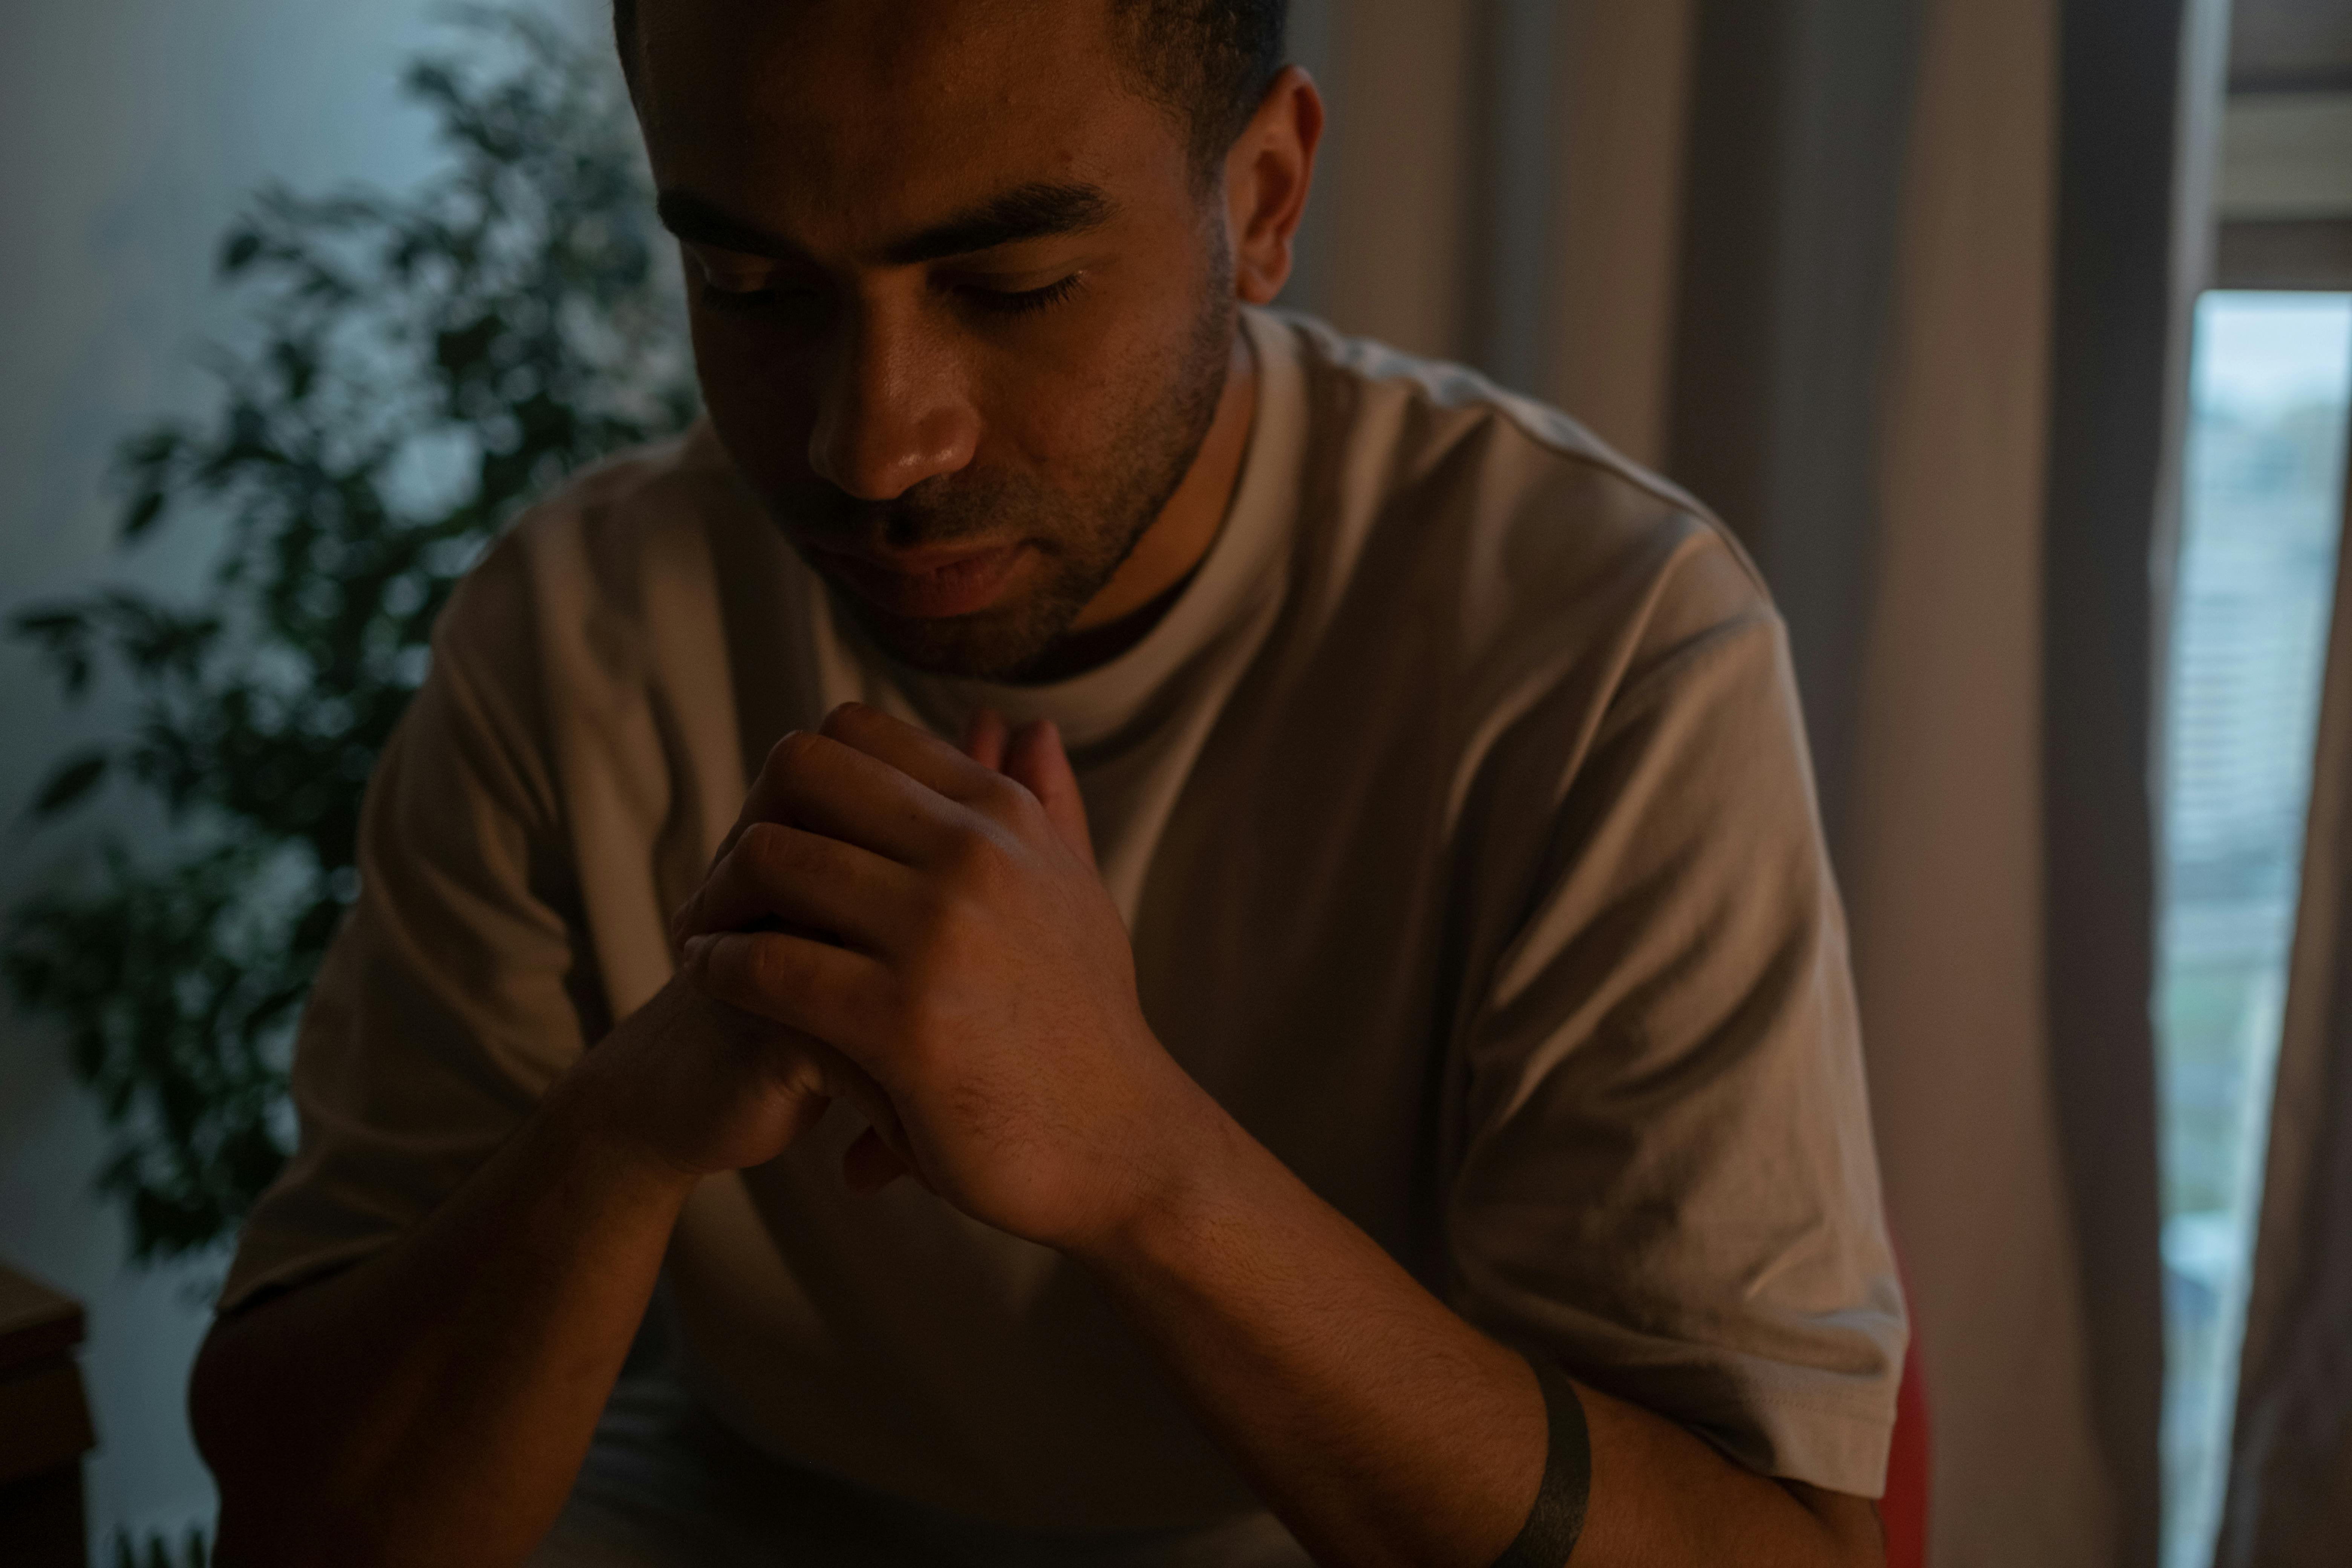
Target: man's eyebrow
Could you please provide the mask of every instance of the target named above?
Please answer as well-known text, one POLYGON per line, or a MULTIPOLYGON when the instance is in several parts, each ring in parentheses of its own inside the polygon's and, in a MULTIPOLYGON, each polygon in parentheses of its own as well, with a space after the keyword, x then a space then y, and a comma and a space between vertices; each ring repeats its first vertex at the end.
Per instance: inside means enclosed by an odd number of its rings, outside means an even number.
POLYGON ((885 247, 882 254, 890 263, 907 265, 973 253, 1016 242, 1087 231, 1108 222, 1116 208, 1108 196, 1096 186, 1079 184, 1031 183, 1006 192, 931 227, 885 247))
POLYGON ((788 240, 734 216, 714 203, 685 190, 666 189, 657 197, 656 214, 663 226, 679 240, 745 254, 789 260, 803 253, 788 240))
MULTIPOLYGON (((1117 209, 1108 195, 1094 185, 1038 182, 1018 186, 914 234, 885 245, 879 255, 893 265, 908 265, 982 251, 1011 243, 1087 231, 1107 222, 1117 209)), ((793 260, 806 254, 794 242, 730 214, 714 203, 686 190, 671 189, 660 194, 656 210, 664 226, 681 240, 750 255, 793 260)))

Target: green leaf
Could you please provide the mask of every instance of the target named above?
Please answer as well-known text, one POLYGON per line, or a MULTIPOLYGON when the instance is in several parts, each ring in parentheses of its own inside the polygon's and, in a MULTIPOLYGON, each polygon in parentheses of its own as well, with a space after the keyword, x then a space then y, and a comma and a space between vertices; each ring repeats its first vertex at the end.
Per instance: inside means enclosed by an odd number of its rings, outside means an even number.
MULTIPOLYGON (((69 696, 89 689, 100 665, 128 690, 128 716, 107 745, 64 759, 38 791, 44 816, 117 785, 169 819, 131 849, 109 839, 45 891, 19 898, 0 923, 0 969, 21 1008, 58 1031, 107 1129, 101 1190, 127 1215, 133 1257, 160 1258, 219 1242, 283 1164, 285 1071, 300 1006, 345 906, 362 795, 373 763, 427 666, 430 629, 454 580, 543 487, 622 447, 674 433, 697 409, 676 281, 651 268, 652 199, 625 93, 609 50, 584 46, 515 6, 467 14, 467 36, 409 78, 439 128, 442 170, 394 193, 260 191, 219 242, 220 272, 248 289, 249 316, 208 359, 217 391, 208 408, 138 430, 118 448, 114 471, 125 541, 181 517, 201 518, 221 542, 205 572, 160 590, 116 588, 20 612, 7 624, 69 696)), ((118 1542, 119 1568, 147 1562, 146 1542, 118 1542)))
POLYGON ((127 541, 137 539, 148 531, 161 517, 168 501, 166 494, 159 489, 150 489, 140 493, 127 510, 120 527, 121 537, 127 541))
POLYGON ((223 247, 219 261, 219 270, 225 276, 232 277, 244 272, 259 255, 263 242, 260 235, 249 227, 234 230, 223 247))
POLYGON ((123 442, 118 460, 131 473, 149 473, 168 465, 181 450, 185 438, 182 431, 174 426, 163 424, 123 442))
POLYGON ((35 817, 45 818, 60 814, 89 795, 103 781, 111 762, 109 752, 95 750, 74 758, 54 769, 36 796, 30 811, 35 817))
POLYGON ((79 635, 87 630, 87 613, 80 608, 52 608, 34 607, 21 611, 10 620, 16 635, 48 640, 79 635))

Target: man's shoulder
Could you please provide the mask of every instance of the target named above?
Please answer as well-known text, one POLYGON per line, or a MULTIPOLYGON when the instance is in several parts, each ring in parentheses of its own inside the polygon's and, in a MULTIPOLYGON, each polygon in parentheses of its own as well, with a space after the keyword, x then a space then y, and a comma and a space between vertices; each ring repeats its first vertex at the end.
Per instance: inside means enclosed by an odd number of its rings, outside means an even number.
POLYGON ((611 455, 571 476, 505 527, 457 587, 435 636, 436 651, 477 655, 497 665, 511 662, 517 637, 590 631, 639 618, 648 581, 675 575, 679 558, 701 559, 712 526, 741 528, 752 510, 707 423, 699 422, 678 435, 611 455))
POLYGON ((1307 510, 1325 516, 1354 592, 1403 596, 1455 622, 1476 654, 1507 654, 1509 646, 1555 647, 1561 635, 1631 639, 1633 664, 1715 630, 1776 621, 1769 592, 1749 557, 1722 522, 1689 492, 1617 451, 1567 413, 1505 388, 1470 367, 1406 353, 1372 340, 1347 337, 1312 318, 1277 315, 1299 362, 1313 437, 1307 510))

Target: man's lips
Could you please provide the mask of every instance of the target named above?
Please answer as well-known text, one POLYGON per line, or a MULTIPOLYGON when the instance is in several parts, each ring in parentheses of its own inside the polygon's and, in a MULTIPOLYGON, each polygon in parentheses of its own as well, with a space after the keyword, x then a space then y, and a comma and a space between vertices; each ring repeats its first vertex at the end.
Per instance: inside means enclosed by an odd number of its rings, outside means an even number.
POLYGON ((821 545, 812 546, 847 586, 887 613, 912 619, 937 619, 970 615, 986 609, 1002 595, 1026 552, 1026 546, 1018 543, 988 547, 904 552, 873 552, 821 545))

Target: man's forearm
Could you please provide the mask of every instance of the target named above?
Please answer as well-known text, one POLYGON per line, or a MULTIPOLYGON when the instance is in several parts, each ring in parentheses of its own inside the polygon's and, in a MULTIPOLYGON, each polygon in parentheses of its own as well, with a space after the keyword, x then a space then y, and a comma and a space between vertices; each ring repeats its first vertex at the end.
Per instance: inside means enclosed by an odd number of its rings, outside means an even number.
MULTIPOLYGON (((1198 1182, 1173 1191, 1151 1220, 1091 1252, 1086 1260, 1203 1422, 1319 1562, 1355 1564, 1447 1564, 1485 1568, 1513 1541, 1530 1510, 1546 1461, 1547 1425, 1540 1390, 1527 1363, 1455 1315, 1223 1113, 1205 1112, 1198 1182)), ((1881 1554, 1875 1513, 1864 1500, 1775 1482, 1738 1468, 1682 1427, 1629 1404, 1580 1389, 1591 1438, 1592 1490, 1577 1568, 1627 1563, 1870 1564, 1881 1554)))
POLYGON ((515 1563, 524 1558, 560 1509, 639 1323, 690 1179, 611 1140, 595 1087, 577 1070, 556 1087, 523 1129, 425 1223, 377 1258, 216 1324, 199 1359, 190 1395, 196 1436, 222 1489, 221 1560, 243 1563, 515 1563))
MULTIPOLYGON (((730 843, 676 923, 684 982, 715 1001, 827 1045, 886 1105, 868 1118, 896 1130, 890 1157, 969 1217, 1077 1258, 1094 1272, 1199 1416, 1264 1498, 1326 1563, 1486 1565, 1517 1538, 1540 1489, 1549 1430, 1539 1385, 1529 1365, 1451 1311, 1243 1131, 1163 1048, 1143 1018, 1124 921, 1097 873, 1076 776, 1050 726, 956 749, 891 716, 853 702, 773 748, 730 843)), ((1877 1524, 1868 1501, 1782 1484, 1743 1470, 1668 1420, 1595 1394, 1589 1402, 1592 1481, 1578 1564, 1805 1563, 1859 1568, 1877 1555, 1877 1524)))

